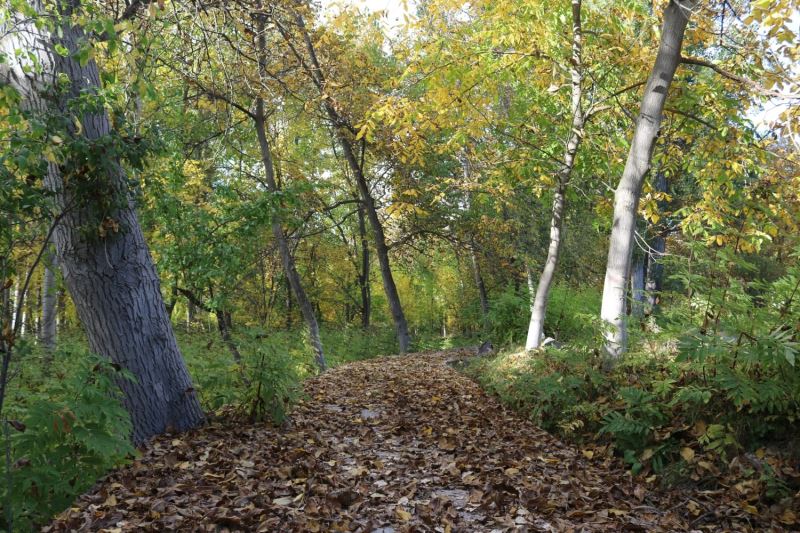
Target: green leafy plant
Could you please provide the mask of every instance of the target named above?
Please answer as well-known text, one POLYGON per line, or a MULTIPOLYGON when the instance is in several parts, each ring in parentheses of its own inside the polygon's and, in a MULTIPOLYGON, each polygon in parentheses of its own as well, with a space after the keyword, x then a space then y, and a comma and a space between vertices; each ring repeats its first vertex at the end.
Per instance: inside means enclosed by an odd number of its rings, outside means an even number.
POLYGON ((22 530, 41 522, 69 505, 76 496, 84 491, 109 469, 124 462, 136 452, 129 441, 131 426, 129 415, 122 405, 117 380, 132 379, 131 375, 99 357, 85 354, 76 372, 54 382, 45 394, 34 397, 23 409, 21 419, 6 422, 7 442, 11 466, 10 471, 4 463, 1 471, 4 482, 0 490, 4 504, 10 507, 15 529, 22 530))

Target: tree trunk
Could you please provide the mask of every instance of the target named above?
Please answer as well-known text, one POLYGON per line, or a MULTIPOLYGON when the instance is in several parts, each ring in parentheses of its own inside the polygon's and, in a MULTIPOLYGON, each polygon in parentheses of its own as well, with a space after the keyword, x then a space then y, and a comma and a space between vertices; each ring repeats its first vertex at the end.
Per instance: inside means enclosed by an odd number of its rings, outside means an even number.
POLYGON ((635 260, 632 265, 630 280, 631 302, 631 316, 640 321, 644 317, 645 293, 645 280, 647 261, 647 256, 643 253, 635 255, 635 260))
POLYGON ((410 337, 407 323, 391 268, 388 249, 382 224, 365 178, 355 159, 351 146, 343 131, 338 131, 339 136, 346 158, 350 163, 351 169, 359 169, 353 171, 356 176, 357 185, 366 208, 367 215, 373 230, 373 236, 385 293, 394 323, 399 345, 399 350, 401 354, 407 353, 410 346, 410 337))
MULTIPOLYGON (((287 279, 308 328, 309 339, 311 343, 317 365, 322 372, 326 369, 326 365, 317 317, 304 289, 279 218, 275 214, 271 227, 287 279)), ((280 190, 275 177, 275 169, 270 144, 266 134, 266 121, 263 98, 259 95, 256 99, 256 107, 255 112, 252 116, 257 136, 268 189, 273 195, 280 190)), ((259 17, 257 42, 259 69, 259 75, 263 78, 267 78, 266 67, 266 50, 265 21, 263 17, 259 17)))
POLYGON ((57 298, 56 275, 57 262, 51 246, 44 261, 44 269, 41 292, 41 323, 39 340, 47 354, 51 354, 54 350, 56 346, 56 318, 57 298))
POLYGON ((474 241, 470 249, 471 260, 473 268, 473 273, 476 286, 478 290, 481 312, 482 321, 485 327, 488 320, 489 308, 489 301, 485 283, 482 274, 474 243, 474 241))
POLYGON ((167 315, 170 320, 172 319, 172 315, 177 302, 177 286, 175 282, 173 282, 170 293, 170 300, 166 304, 166 309, 167 315))
POLYGON ((187 330, 196 322, 197 318, 196 319, 197 310, 195 304, 190 301, 187 304, 187 330))
MULTIPOLYGON (((15 283, 15 294, 12 309, 22 309, 24 314, 24 302, 22 302, 25 296, 23 292, 24 288, 22 280, 23 276, 19 275, 15 283)), ((21 327, 18 328, 17 321, 17 313, 12 313, 12 322, 11 327, 14 329, 19 329, 21 333, 24 333, 24 319, 21 319, 21 327)), ((27 265, 23 271, 21 272, 25 272, 27 265)))
POLYGON ((287 331, 291 331, 293 324, 293 313, 294 305, 292 295, 291 287, 288 280, 288 276, 284 276, 285 286, 285 301, 286 313, 285 328, 287 331))
POLYGON ((228 318, 228 314, 220 309, 215 310, 215 315, 220 336, 223 342, 227 347, 230 352, 233 359, 237 364, 241 364, 242 360, 242 357, 235 342, 231 336, 230 329, 230 324, 228 318))
MULTIPOLYGON (((124 403, 131 416, 134 443, 139 444, 169 429, 184 430, 202 424, 204 417, 166 314, 157 273, 145 242, 128 189, 125 173, 117 160, 104 160, 104 170, 94 170, 92 175, 80 174, 80 161, 64 168, 78 168, 67 180, 62 178, 62 169, 51 164, 46 181, 62 211, 70 207, 55 230, 55 242, 63 277, 87 334, 91 350, 106 357, 130 371, 136 379, 119 381, 124 403), (75 189, 86 178, 99 181, 107 193, 102 206, 93 198, 75 189), (106 234, 88 231, 102 224, 108 229, 106 234), (106 215, 98 221, 98 211, 106 215)), ((66 22, 59 29, 60 36, 48 34, 28 21, 20 20, 18 25, 2 38, 2 51, 18 48, 38 54, 43 74, 24 74, 19 59, 12 53, 6 56, 12 61, 0 67, 0 75, 10 77, 33 109, 48 112, 43 95, 48 81, 63 75, 70 83, 68 94, 51 109, 66 115, 69 101, 82 94, 89 95, 96 93, 100 86, 98 67, 93 59, 81 65, 74 57, 86 37, 81 29, 66 22), (54 51, 55 45, 65 46, 69 53, 66 58, 54 51)), ((71 131, 71 135, 91 144, 112 134, 111 125, 103 109, 80 115, 81 131, 71 131)), ((65 10, 65 3, 59 1, 58 7, 65 10)))
POLYGON ((542 340, 547 306, 557 264, 561 249, 563 236, 563 222, 567 187, 574 167, 576 154, 583 136, 584 118, 581 104, 582 94, 582 42, 581 19, 581 0, 572 0, 572 18, 573 30, 571 72, 571 110, 572 118, 562 166, 558 174, 559 182, 553 198, 552 215, 550 226, 550 238, 546 260, 536 288, 529 325, 526 343, 526 350, 538 349, 542 340))
POLYGON ((361 270, 358 279, 361 296, 361 316, 362 328, 365 330, 369 329, 371 314, 370 270, 370 264, 368 240, 366 226, 364 209, 362 205, 359 205, 358 214, 358 223, 360 240, 361 256, 361 270))
MULTIPOLYGON (((304 289, 286 238, 277 215, 273 219, 271 228, 281 259, 288 283, 294 295, 307 326, 310 340, 317 364, 321 371, 327 369, 316 315, 304 289)), ((274 169, 270 145, 266 133, 263 98, 258 97, 256 103, 256 111, 253 118, 258 139, 268 188, 273 194, 278 192, 278 187, 275 180, 274 169)), ((263 31, 260 35, 259 40, 263 40, 263 31)))
POLYGON ((306 64, 307 72, 323 97, 323 107, 335 130, 336 137, 341 147, 348 165, 353 173, 367 216, 373 231, 374 241, 384 288, 397 335, 400 353, 407 353, 410 345, 410 338, 407 322, 392 273, 383 225, 380 219, 376 205, 362 168, 357 158, 347 131, 347 122, 336 109, 328 97, 324 96, 325 80, 312 42, 307 30, 302 16, 297 12, 296 17, 297 25, 301 32, 309 57, 310 65, 306 64))
POLYGON ((627 349, 627 326, 625 320, 625 290, 629 272, 633 247, 636 216, 643 182, 649 170, 653 150, 658 135, 667 93, 680 60, 682 41, 691 11, 697 4, 699 0, 671 0, 665 10, 660 45, 654 65, 646 85, 628 156, 623 174, 615 193, 614 212, 602 301, 601 316, 606 325, 605 338, 606 368, 610 368, 627 349))
POLYGON ((5 288, 0 288, 0 292, 2 292, 2 300, 0 304, 0 320, 2 324, 0 331, 5 330, 6 326, 10 327, 11 322, 10 318, 11 314, 10 312, 11 306, 10 286, 5 288))
MULTIPOLYGON (((473 271, 474 281, 478 291, 481 311, 482 326, 485 330, 488 324, 489 303, 486 288, 481 271, 480 264, 478 259, 474 236, 472 234, 470 245, 470 255, 473 271)), ((460 159, 461 159, 462 171, 465 182, 469 182, 471 175, 471 166, 466 152, 462 152, 460 159)), ((469 207, 472 203, 472 198, 470 193, 467 197, 469 207)))
MULTIPOLYGON (((220 308, 213 309, 203 302, 199 296, 193 291, 186 289, 181 289, 176 286, 175 291, 184 295, 192 304, 208 313, 214 313, 217 324, 217 327, 220 334, 220 338, 228 349, 235 363, 241 364, 242 360, 241 354, 237 346, 230 333, 231 328, 230 325, 229 314, 220 308)), ((209 294, 213 300, 213 290, 209 287, 209 294)))
MULTIPOLYGON (((649 258, 647 271, 645 288, 646 294, 646 306, 645 311, 647 315, 657 314, 658 310, 658 306, 663 285, 664 267, 663 263, 666 247, 666 232, 665 228, 654 225, 652 229, 655 233, 651 238, 649 244, 649 258)), ((663 172, 659 172, 656 176, 654 187, 657 192, 667 193, 667 183, 666 176, 663 172)), ((659 202, 659 210, 662 215, 666 209, 665 202, 659 202)))
POLYGON ((57 317, 57 331, 63 331, 67 326, 66 304, 67 296, 66 291, 63 287, 59 287, 57 291, 56 305, 57 307, 56 313, 57 317))

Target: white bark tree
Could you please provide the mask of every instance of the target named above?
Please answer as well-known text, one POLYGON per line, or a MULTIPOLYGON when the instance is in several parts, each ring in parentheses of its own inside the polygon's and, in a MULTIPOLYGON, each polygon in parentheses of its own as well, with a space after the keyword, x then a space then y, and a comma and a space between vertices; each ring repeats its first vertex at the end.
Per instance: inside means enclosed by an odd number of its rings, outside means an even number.
MULTIPOLYGON (((553 280, 562 245, 566 192, 573 170, 577 152, 583 136, 585 119, 582 107, 582 41, 581 18, 581 0, 572 0, 572 53, 570 70, 571 80, 571 122, 566 144, 563 163, 558 173, 558 185, 554 194, 550 227, 550 238, 546 260, 535 290, 531 306, 531 314, 526 343, 526 351, 538 348, 542 342, 546 311, 553 280)), ((529 273, 529 287, 533 288, 533 281, 529 273)))
POLYGON ((56 346, 56 331, 57 291, 56 282, 57 260, 51 246, 44 260, 44 269, 41 290, 41 321, 39 335, 39 341, 42 345, 47 353, 52 353, 56 346))
POLYGON ((624 171, 615 193, 613 220, 602 299, 601 317, 606 325, 605 338, 606 366, 610 367, 627 350, 626 298, 626 287, 629 276, 636 224, 636 216, 643 183, 650 169, 652 156, 662 119, 665 101, 676 70, 681 61, 682 42, 689 19, 699 0, 671 0, 665 9, 659 48, 652 70, 646 85, 624 171))

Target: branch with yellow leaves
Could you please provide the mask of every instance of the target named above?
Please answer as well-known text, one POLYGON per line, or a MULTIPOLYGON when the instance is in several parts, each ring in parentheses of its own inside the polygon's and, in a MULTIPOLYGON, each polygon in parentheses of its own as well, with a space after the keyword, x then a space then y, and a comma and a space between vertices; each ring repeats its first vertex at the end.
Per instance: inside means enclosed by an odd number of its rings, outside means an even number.
POLYGON ((749 87, 764 96, 787 99, 800 100, 800 94, 793 94, 767 89, 757 82, 748 78, 741 76, 724 69, 718 65, 710 61, 701 58, 682 56, 680 60, 682 64, 687 64, 705 67, 710 69, 727 79, 749 87))

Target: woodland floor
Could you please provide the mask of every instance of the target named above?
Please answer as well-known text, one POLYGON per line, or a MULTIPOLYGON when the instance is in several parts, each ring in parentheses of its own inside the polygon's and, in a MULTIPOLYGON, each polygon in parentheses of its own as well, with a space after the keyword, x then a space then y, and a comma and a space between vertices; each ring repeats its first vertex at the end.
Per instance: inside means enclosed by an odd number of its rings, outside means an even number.
POLYGON ((383 533, 415 531, 737 531, 768 529, 770 524, 752 524, 738 506, 725 504, 721 491, 658 491, 631 477, 617 459, 595 457, 567 445, 506 409, 445 363, 467 352, 450 351, 376 359, 344 365, 306 382, 306 399, 296 407, 287 426, 213 424, 186 434, 158 439, 132 464, 113 473, 44 531, 87 530, 294 531, 371 531, 383 533))

